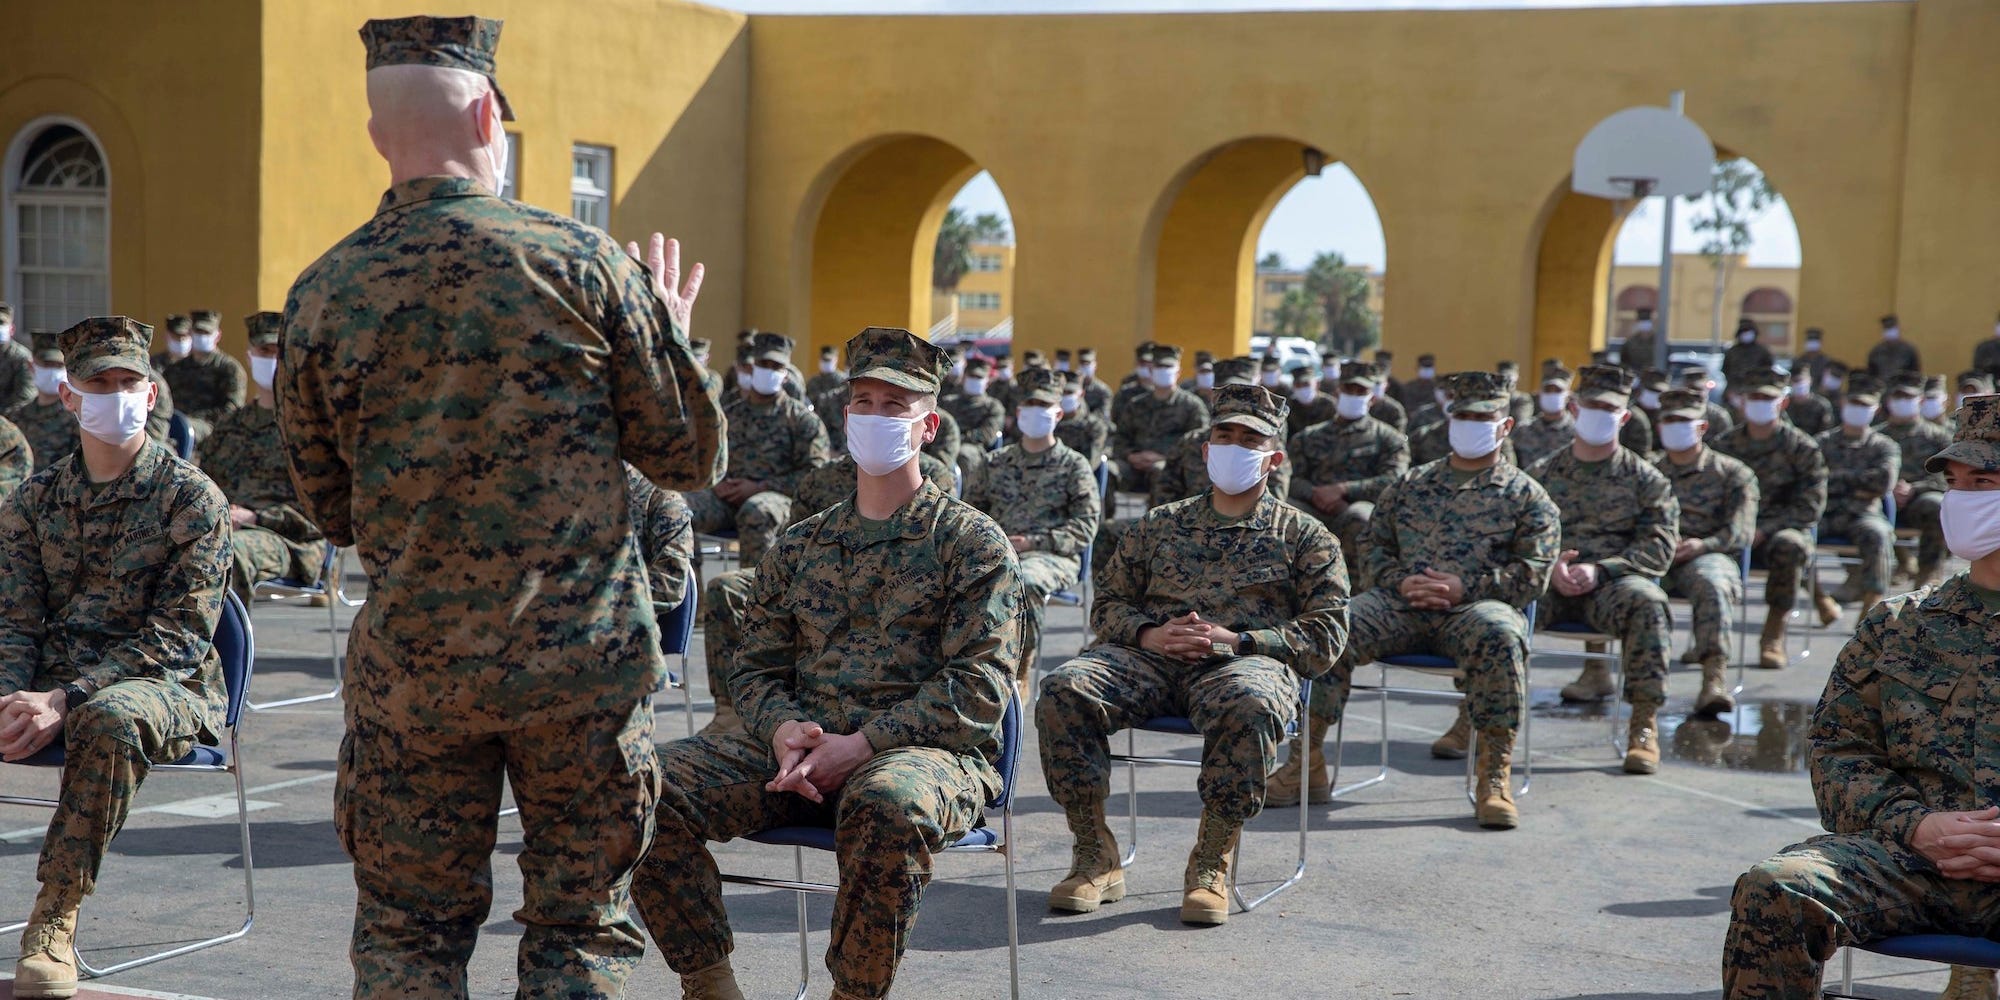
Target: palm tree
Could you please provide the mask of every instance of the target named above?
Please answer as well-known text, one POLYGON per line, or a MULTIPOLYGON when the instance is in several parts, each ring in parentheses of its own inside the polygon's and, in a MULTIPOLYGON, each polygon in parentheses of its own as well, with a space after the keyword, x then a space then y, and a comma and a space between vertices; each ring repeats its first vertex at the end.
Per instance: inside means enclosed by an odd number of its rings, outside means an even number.
POLYGON ((1318 341, 1324 328, 1324 313, 1317 299, 1303 288, 1293 288, 1287 291, 1275 310, 1272 332, 1274 337, 1295 337, 1313 341, 1318 341))
POLYGON ((1281 253, 1271 252, 1258 259, 1257 270, 1284 270, 1285 262, 1281 253))
POLYGON ((1366 277, 1357 269, 1348 267, 1339 252, 1326 252, 1316 256, 1306 275, 1305 291, 1319 307, 1324 317, 1323 343, 1329 349, 1351 357, 1378 343, 1380 338, 1379 318, 1368 305, 1369 289, 1366 277))
POLYGON ((1011 235, 1006 221, 996 214, 984 213, 970 218, 958 207, 948 209, 941 223, 934 251, 932 283, 936 290, 946 292, 954 291, 971 267, 971 249, 974 244, 1007 242, 1011 235))

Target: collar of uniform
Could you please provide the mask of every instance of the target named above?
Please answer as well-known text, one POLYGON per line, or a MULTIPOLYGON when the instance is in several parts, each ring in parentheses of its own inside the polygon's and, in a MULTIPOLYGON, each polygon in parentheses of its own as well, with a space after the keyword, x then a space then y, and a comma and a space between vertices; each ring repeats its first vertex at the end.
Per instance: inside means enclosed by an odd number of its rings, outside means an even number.
POLYGON ((1962 571, 1950 577, 1933 589, 1920 605, 1924 610, 1947 613, 1976 622, 1990 621, 1992 616, 1986 612, 1983 603, 1968 589, 1966 573, 1962 571))
POLYGON ((922 480, 918 491, 910 502, 900 509, 885 523, 871 524, 859 514, 857 498, 851 496, 848 501, 836 507, 815 533, 815 541, 836 543, 850 551, 857 551, 877 542, 893 538, 917 539, 927 535, 937 519, 937 512, 949 498, 934 482, 927 478, 922 480))
POLYGON ((72 454, 69 463, 59 477, 56 493, 59 505, 73 507, 87 504, 93 507, 109 502, 142 499, 149 495, 152 489, 155 468, 168 456, 164 446, 148 439, 137 456, 131 468, 118 478, 100 485, 93 493, 88 479, 88 468, 80 450, 72 454))
POLYGON ((490 192, 471 178, 449 176, 426 176, 412 179, 393 186, 386 191, 377 209, 378 215, 391 210, 434 199, 458 197, 492 196, 490 192))
POLYGON ((1263 494, 1251 512, 1243 517, 1234 519, 1223 517, 1213 506, 1213 489, 1202 495, 1204 501, 1200 506, 1203 518, 1208 526, 1223 529, 1244 529, 1259 531, 1270 528, 1278 501, 1271 491, 1267 477, 1263 494))
MULTIPOLYGON (((1494 482, 1509 464, 1505 460, 1500 460, 1485 468, 1480 470, 1457 485, 1456 490, 1480 489, 1494 482)), ((1447 458, 1439 462, 1447 476, 1454 472, 1447 458)), ((1568 453, 1571 449, 1563 448, 1556 453, 1559 455, 1568 453)))

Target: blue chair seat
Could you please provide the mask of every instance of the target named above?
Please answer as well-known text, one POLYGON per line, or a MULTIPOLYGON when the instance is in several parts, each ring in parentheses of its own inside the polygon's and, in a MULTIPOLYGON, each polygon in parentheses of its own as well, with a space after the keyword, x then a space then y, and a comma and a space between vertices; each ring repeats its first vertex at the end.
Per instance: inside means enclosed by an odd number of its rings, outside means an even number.
POLYGON ((1553 633, 1561 634, 1565 633, 1574 634, 1596 634, 1599 630, 1582 621, 1552 623, 1544 630, 1553 633))
POLYGON ((1157 717, 1134 727, 1143 731, 1192 736, 1202 735, 1190 720, 1184 717, 1157 717))
POLYGON ((1071 606, 1081 606, 1082 598, 1075 590, 1069 589, 1054 591, 1049 596, 1049 600, 1054 602, 1071 606))
MULTIPOLYGON (((192 751, 172 763, 176 766, 200 766, 221 767, 227 763, 227 756, 220 747, 197 745, 192 751)), ((61 767, 66 763, 65 748, 59 744, 52 744, 28 758, 14 763, 38 767, 61 767)))
POLYGON ((1982 968, 2000 968, 2000 942, 1984 938, 1946 934, 1916 934, 1888 938, 1855 946, 1867 951, 1892 957, 1982 968))
POLYGON ((1435 669, 1452 670, 1458 668, 1458 664, 1449 657, 1432 654, 1400 654, 1380 657, 1382 662, 1392 666, 1420 669, 1435 669))
POLYGON ((835 830, 827 827, 807 826, 783 826, 747 835, 745 839, 772 846, 800 847, 831 852, 836 848, 835 830))

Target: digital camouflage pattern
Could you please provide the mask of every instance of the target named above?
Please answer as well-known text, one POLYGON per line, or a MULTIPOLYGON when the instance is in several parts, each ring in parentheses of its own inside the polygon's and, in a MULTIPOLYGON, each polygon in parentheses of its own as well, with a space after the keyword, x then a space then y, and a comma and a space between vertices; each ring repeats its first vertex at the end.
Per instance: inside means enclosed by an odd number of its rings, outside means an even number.
POLYGON ((299 508, 273 409, 252 404, 224 414, 203 446, 200 465, 233 505, 249 508, 256 516, 255 524, 231 532, 232 588, 248 608, 254 583, 283 578, 307 584, 317 582, 326 550, 324 536, 299 508))
POLYGON ((1315 386, 1313 398, 1309 401, 1299 399, 1301 393, 1296 387, 1289 401, 1285 432, 1287 437, 1300 433, 1318 424, 1335 419, 1338 415, 1335 393, 1320 392, 1315 386))
MULTIPOLYGON (((1205 493, 1212 487, 1202 449, 1209 439, 1210 429, 1206 425, 1181 435, 1165 453, 1166 462, 1153 473, 1148 491, 1148 507, 1156 507, 1205 493)), ((1266 479, 1266 489, 1276 496, 1288 496, 1294 467, 1289 459, 1272 469, 1266 479)))
POLYGON ((744 625, 744 648, 732 687, 747 733, 705 736, 666 745, 659 754, 664 783, 654 840, 633 892, 671 968, 686 973, 724 959, 733 945, 715 864, 705 845, 781 824, 833 825, 841 876, 827 961, 839 990, 871 999, 888 993, 936 853, 978 821, 983 805, 997 793, 1000 723, 1020 654, 1020 588, 1012 552, 997 524, 928 482, 887 521, 867 522, 848 500, 788 528, 758 571, 744 625), (864 735, 876 752, 822 808, 798 796, 763 789, 776 770, 770 742, 781 723, 810 719, 832 733, 864 735))
MULTIPOLYGON (((196 418, 211 427, 226 413, 243 405, 249 380, 242 364, 232 357, 219 350, 205 354, 197 352, 167 364, 163 374, 173 393, 178 408, 186 415, 196 418)), ((82 380, 72 375, 73 382, 82 380)))
POLYGON ((1055 433, 1058 439, 1069 448, 1084 456, 1093 469, 1106 458, 1110 431, 1108 424, 1095 413, 1081 407, 1076 411, 1065 414, 1057 425, 1055 433))
POLYGON ((1058 442, 1037 454, 1017 442, 993 454, 981 481, 966 499, 996 522, 1006 536, 1023 536, 1026 547, 1016 549, 1023 592, 1023 655, 1017 679, 1025 682, 1033 670, 1033 658, 1040 653, 1045 601, 1051 594, 1077 585, 1083 550, 1092 540, 1104 513, 1093 470, 1084 457, 1058 442))
POLYGON ((983 393, 976 395, 960 391, 941 395, 939 402, 940 408, 950 413, 958 424, 962 442, 967 447, 975 447, 983 451, 1002 436, 1008 417, 1006 408, 997 398, 983 393))
POLYGON ((1795 426, 1816 439, 1820 434, 1838 427, 1839 417, 1833 404, 1816 392, 1808 392, 1804 397, 1793 394, 1785 410, 1785 418, 1795 426))
POLYGON ((1503 461, 1473 472, 1453 469, 1447 459, 1419 467, 1380 498, 1363 551, 1364 575, 1375 583, 1350 606, 1351 639, 1345 656, 1327 684, 1314 686, 1312 710, 1315 720, 1331 724, 1341 717, 1355 668, 1389 655, 1426 652, 1450 657, 1462 666, 1454 683, 1466 696, 1469 716, 1476 729, 1518 728, 1525 709, 1528 624, 1522 610, 1542 595, 1560 546, 1560 511, 1540 485, 1525 472, 1503 461), (1398 589, 1403 580, 1426 569, 1460 577, 1465 588, 1462 602, 1445 612, 1411 608, 1398 589))
POLYGON ((1239 823, 1259 812, 1278 747, 1297 712, 1301 678, 1321 678, 1333 670, 1347 643, 1348 581, 1338 542, 1324 525, 1274 496, 1268 486, 1247 516, 1228 518, 1215 511, 1209 492, 1153 509, 1125 533, 1099 581, 1090 615, 1095 644, 1045 677, 1035 711, 1045 777, 1052 795, 1069 816, 1071 829, 1094 830, 1095 820, 1084 821, 1109 795, 1109 735, 1157 716, 1186 715, 1205 736, 1197 787, 1205 812, 1239 823), (1190 662, 1142 650, 1140 631, 1189 612, 1249 639, 1249 653, 1190 662))
POLYGON ((741 392, 724 403, 728 440, 728 478, 760 481, 765 487, 733 507, 707 489, 686 494, 697 532, 711 534, 732 529, 737 532, 739 550, 746 565, 758 562, 781 528, 791 520, 791 497, 800 476, 832 459, 826 429, 810 405, 782 394, 760 402, 741 392))
POLYGON ((1350 578, 1364 587, 1372 585, 1360 570, 1359 553, 1378 499, 1391 486, 1400 481, 1410 469, 1410 442, 1400 431, 1371 416, 1355 420, 1331 419, 1293 436, 1286 447, 1286 465, 1292 469, 1287 493, 1294 505, 1316 517, 1333 530, 1341 544, 1350 578), (1340 507, 1325 511, 1311 502, 1314 487, 1335 484, 1346 490, 1340 507))
POLYGON ((49 467, 78 451, 81 440, 78 419, 57 398, 44 402, 39 398, 9 415, 31 448, 36 472, 49 467))
POLYGON ((1901 464, 1896 478, 1911 485, 1912 493, 1908 501, 1897 505, 1896 525, 1919 530, 1917 564, 1920 575, 1937 567, 1945 557, 1946 549, 1940 518, 1942 498, 1947 486, 1942 473, 1927 473, 1925 463, 1951 443, 1952 429, 1919 418, 1902 423, 1892 419, 1874 429, 1897 444, 1901 464))
POLYGON ((1709 447, 1700 448, 1694 460, 1682 466, 1664 453, 1654 464, 1668 480, 1679 508, 1679 536, 1699 542, 1698 554, 1670 569, 1660 582, 1668 594, 1687 598, 1692 606, 1692 640, 1696 658, 1724 654, 1723 638, 1729 610, 1742 600, 1741 554, 1754 536, 1758 491, 1755 475, 1740 462, 1709 447))
POLYGON ((15 424, 4 417, 0 417, 0 504, 4 504, 8 497, 25 482, 34 470, 34 456, 26 438, 15 424))
POLYGON ((1983 340, 1974 348, 1971 364, 1971 368, 1996 378, 2000 378, 2000 333, 1983 340))
POLYGON ((627 463, 625 467, 627 497, 632 525, 644 570, 656 621, 666 618, 684 600, 692 580, 695 543, 691 511, 679 492, 658 488, 636 468, 627 463))
POLYGON ((1751 424, 1740 424, 1719 435, 1711 434, 1707 441, 1713 448, 1744 463, 1758 479, 1759 497, 1756 532, 1763 537, 1753 553, 1768 572, 1765 590, 1769 607, 1788 608, 1794 604, 1802 577, 1812 557, 1810 530, 1817 525, 1827 500, 1827 471, 1824 456, 1814 440, 1795 427, 1779 421, 1764 440, 1753 437, 1751 424))
POLYGON ((1148 474, 1131 468, 1128 456, 1137 451, 1153 451, 1166 456, 1182 436, 1195 431, 1205 434, 1209 421, 1209 409, 1198 396, 1175 387, 1162 397, 1150 390, 1129 400, 1113 427, 1109 448, 1122 488, 1136 492, 1147 492, 1151 482, 1148 474))
POLYGON ((1396 399, 1386 394, 1376 398, 1371 404, 1368 415, 1401 433, 1407 426, 1408 419, 1406 408, 1396 399))
POLYGON ((67 759, 58 806, 43 845, 37 877, 71 904, 93 891, 99 865, 152 764, 176 761, 199 740, 213 744, 224 716, 225 692, 213 640, 227 583, 229 526, 224 496, 196 469, 149 440, 126 473, 108 483, 92 485, 79 455, 40 471, 0 507, 0 592, 0 696, 24 690, 47 691, 78 681, 96 692, 63 720, 67 759))
POLYGON ((1517 461, 1525 468, 1532 468, 1537 462, 1571 446, 1575 439, 1575 422, 1566 409, 1552 419, 1538 412, 1535 418, 1514 429, 1508 437, 1514 444, 1517 461))
POLYGON ((1991 759, 2000 743, 1989 709, 2000 681, 2000 619, 1993 614, 1994 594, 1979 591, 1962 572, 1940 585, 1884 601, 1866 614, 1832 670, 1810 726, 1810 769, 1821 822, 1830 833, 1796 844, 1752 868, 1737 880, 1724 956, 1724 992, 1731 999, 1817 1000, 1822 969, 1842 945, 1903 934, 1933 932, 1982 935, 2000 913, 1989 883, 1948 878, 1908 844, 1921 818, 1931 811, 1979 810, 1992 803, 1991 759))
POLYGON ((32 402, 37 395, 33 382, 32 355, 18 333, 0 344, 0 416, 6 416, 32 402))
POLYGON ((1866 429, 1859 437, 1849 437, 1841 427, 1824 433, 1817 439, 1826 463, 1828 501, 1820 523, 1820 544, 1855 546, 1860 563, 1858 581, 1862 590, 1880 593, 1888 592, 1893 558, 1894 529, 1882 511, 1882 499, 1894 486, 1900 460, 1898 446, 1884 435, 1866 429))
POLYGON ((367 70, 404 64, 464 70, 484 75, 493 88, 505 121, 515 121, 514 113, 495 77, 496 52, 503 21, 473 16, 447 17, 415 16, 391 19, 371 19, 364 24, 359 33, 367 53, 367 70))
POLYGON ((1886 379, 1899 372, 1922 372, 1922 367, 1918 350, 1906 340, 1892 340, 1885 338, 1871 348, 1867 356, 1867 372, 1878 379, 1886 379))

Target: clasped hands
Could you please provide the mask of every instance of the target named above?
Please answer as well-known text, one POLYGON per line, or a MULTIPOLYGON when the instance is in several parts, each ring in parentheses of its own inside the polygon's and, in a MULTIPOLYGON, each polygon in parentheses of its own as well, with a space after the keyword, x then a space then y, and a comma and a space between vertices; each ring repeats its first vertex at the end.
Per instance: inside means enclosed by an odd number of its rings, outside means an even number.
POLYGON ((815 803, 824 803, 826 796, 836 792, 858 767, 873 756, 874 751, 864 735, 857 733, 842 735, 828 733, 818 723, 793 719, 781 725, 773 736, 773 755, 778 763, 777 772, 764 788, 771 792, 792 792, 815 803))
POLYGON ((1313 486, 1310 495, 1310 502, 1315 508, 1329 515, 1338 515, 1345 512, 1349 504, 1346 485, 1342 483, 1334 483, 1313 486))
POLYGON ((2000 808, 1988 807, 1973 812, 1933 812, 1923 818, 1911 836, 1910 846, 1932 861, 1946 877, 1991 883, 2000 883, 2000 808))
POLYGON ((1234 650, 1241 638, 1237 633, 1201 619, 1198 612, 1190 611, 1161 625, 1144 628, 1139 635, 1141 648, 1158 654, 1198 663, 1215 656, 1214 645, 1220 643, 1234 650))
POLYGON ((1574 561, 1579 554, 1578 550, 1571 549, 1560 552, 1554 564, 1551 575, 1551 584, 1561 596, 1577 597, 1593 592, 1602 580, 1599 568, 1595 563, 1579 563, 1574 561))
POLYGON ((1464 583, 1461 577, 1424 567, 1416 573, 1404 578, 1398 586, 1399 595, 1414 608, 1419 610, 1446 611, 1462 603, 1465 597, 1464 583))
POLYGON ((766 486, 762 481, 738 477, 724 478, 713 487, 713 493, 719 499, 731 505, 739 505, 750 497, 765 490, 766 486))
POLYGON ((23 759, 45 748, 61 733, 68 706, 66 695, 59 690, 47 692, 22 691, 0 697, 0 759, 12 761, 23 759))

